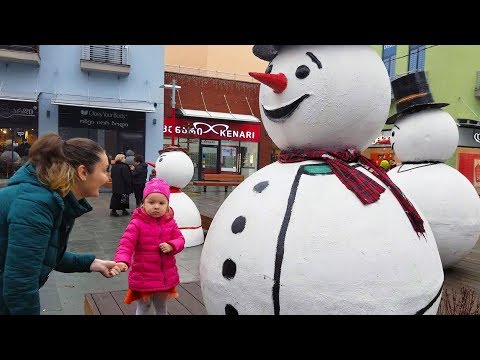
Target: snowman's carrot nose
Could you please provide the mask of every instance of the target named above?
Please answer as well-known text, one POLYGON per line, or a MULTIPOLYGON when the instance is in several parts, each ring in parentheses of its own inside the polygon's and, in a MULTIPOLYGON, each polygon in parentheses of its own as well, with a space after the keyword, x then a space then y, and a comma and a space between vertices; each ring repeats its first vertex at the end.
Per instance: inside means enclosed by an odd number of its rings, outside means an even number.
POLYGON ((283 92, 287 86, 287 80, 286 76, 282 73, 276 74, 269 74, 263 73, 249 72, 249 75, 267 86, 268 86, 274 90, 274 92, 278 94, 283 92))

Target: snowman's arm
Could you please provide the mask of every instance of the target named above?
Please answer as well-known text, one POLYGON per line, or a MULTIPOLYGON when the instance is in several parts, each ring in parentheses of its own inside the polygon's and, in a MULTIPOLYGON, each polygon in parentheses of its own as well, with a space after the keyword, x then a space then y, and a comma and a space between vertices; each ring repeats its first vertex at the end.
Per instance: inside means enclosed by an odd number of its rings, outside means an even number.
POLYGON ((114 259, 115 262, 122 262, 126 263, 128 267, 130 267, 131 261, 139 236, 139 229, 135 222, 130 222, 127 227, 119 243, 114 259))
POLYGON ((175 255, 180 252, 184 249, 185 241, 185 239, 183 235, 179 229, 177 224, 175 220, 173 219, 172 218, 173 223, 173 227, 170 235, 170 239, 166 242, 171 245, 173 248, 172 252, 169 254, 174 255, 175 255))

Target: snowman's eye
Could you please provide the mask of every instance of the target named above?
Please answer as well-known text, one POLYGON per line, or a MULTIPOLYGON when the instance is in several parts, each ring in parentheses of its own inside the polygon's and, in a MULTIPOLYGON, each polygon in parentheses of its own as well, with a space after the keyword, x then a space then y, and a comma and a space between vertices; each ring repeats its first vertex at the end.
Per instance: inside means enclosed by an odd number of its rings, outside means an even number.
POLYGON ((265 71, 266 74, 270 74, 272 70, 273 66, 274 65, 269 64, 265 71))
POLYGON ((297 78, 302 79, 306 78, 309 74, 310 73, 310 69, 305 65, 302 65, 298 67, 295 74, 297 78))
POLYGON ((392 137, 395 136, 395 131, 393 131, 391 135, 392 137))

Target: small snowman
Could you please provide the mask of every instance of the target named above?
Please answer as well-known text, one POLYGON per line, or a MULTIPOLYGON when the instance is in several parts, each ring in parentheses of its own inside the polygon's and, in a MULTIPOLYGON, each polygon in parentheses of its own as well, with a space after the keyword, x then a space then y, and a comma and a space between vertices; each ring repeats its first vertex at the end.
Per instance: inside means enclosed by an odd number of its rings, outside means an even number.
POLYGON ((335 46, 313 45, 291 46, 257 46, 252 49, 255 55, 269 62, 265 73, 249 73, 261 83, 259 101, 263 123, 273 142, 281 149, 280 160, 261 169, 244 180, 221 205, 210 226, 200 259, 200 277, 204 301, 208 314, 436 314, 440 300, 444 278, 438 250, 429 225, 383 171, 360 154, 381 130, 388 115, 391 91, 389 77, 381 60, 371 46, 335 46))
POLYGON ((172 146, 165 149, 160 155, 156 162, 155 168, 156 176, 164 179, 170 186, 170 205, 174 211, 174 217, 185 239, 185 247, 190 247, 199 245, 204 242, 204 234, 201 222, 201 217, 198 209, 193 201, 182 190, 189 183, 193 176, 194 172, 194 166, 189 156, 180 148, 172 146))
POLYGON ((472 250, 480 235, 480 199, 474 187, 462 173, 443 163, 453 155, 457 147, 459 136, 457 124, 450 114, 442 109, 448 103, 435 103, 431 94, 425 73, 420 71, 397 78, 392 83, 397 112, 387 120, 387 124, 394 124, 391 135, 392 149, 402 164, 388 172, 389 176, 420 209, 426 217, 431 227, 437 244, 444 269, 453 266, 472 250))

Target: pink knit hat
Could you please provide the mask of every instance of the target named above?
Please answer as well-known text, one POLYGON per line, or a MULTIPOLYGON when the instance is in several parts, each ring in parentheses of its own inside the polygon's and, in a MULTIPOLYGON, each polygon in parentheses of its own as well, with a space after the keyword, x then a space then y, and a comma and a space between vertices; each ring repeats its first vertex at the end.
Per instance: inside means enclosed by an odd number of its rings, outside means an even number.
POLYGON ((169 201, 170 193, 170 187, 168 183, 164 180, 160 178, 154 178, 152 179, 146 183, 143 193, 143 201, 149 194, 154 193, 159 193, 163 194, 169 201))

